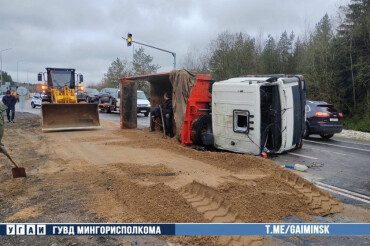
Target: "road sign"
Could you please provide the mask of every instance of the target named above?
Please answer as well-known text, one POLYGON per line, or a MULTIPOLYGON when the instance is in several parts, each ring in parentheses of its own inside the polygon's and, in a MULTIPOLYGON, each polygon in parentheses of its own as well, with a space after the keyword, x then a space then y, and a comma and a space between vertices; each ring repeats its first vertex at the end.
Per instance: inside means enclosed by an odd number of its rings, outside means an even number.
POLYGON ((23 87, 18 87, 17 89, 17 93, 21 96, 25 96, 28 92, 27 88, 23 87))
POLYGON ((19 87, 17 88, 17 92, 19 96, 20 109, 22 113, 25 107, 25 96, 28 92, 28 90, 24 87, 19 87))

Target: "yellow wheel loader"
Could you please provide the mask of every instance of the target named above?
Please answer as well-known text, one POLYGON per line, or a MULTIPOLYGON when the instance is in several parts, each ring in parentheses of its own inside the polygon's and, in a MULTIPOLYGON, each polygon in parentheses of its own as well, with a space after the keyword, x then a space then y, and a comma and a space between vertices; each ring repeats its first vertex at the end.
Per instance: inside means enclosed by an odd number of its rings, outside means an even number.
POLYGON ((11 95, 15 96, 16 100, 19 101, 19 96, 17 91, 18 87, 19 86, 11 85, 10 87, 11 95))
POLYGON ((79 87, 76 86, 76 82, 83 82, 83 78, 82 74, 76 74, 75 69, 55 68, 46 68, 46 72, 38 74, 38 80, 41 81, 47 82, 41 86, 42 92, 42 104, 41 108, 42 114, 42 131, 57 131, 72 130, 95 129, 100 128, 100 124, 98 110, 98 104, 90 103, 78 103, 76 93, 79 87))

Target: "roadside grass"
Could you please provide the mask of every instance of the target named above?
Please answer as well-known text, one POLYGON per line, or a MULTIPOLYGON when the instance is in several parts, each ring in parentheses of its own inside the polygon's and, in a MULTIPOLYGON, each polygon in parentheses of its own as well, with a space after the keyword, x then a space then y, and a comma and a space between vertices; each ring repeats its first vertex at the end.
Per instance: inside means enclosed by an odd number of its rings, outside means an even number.
POLYGON ((370 117, 361 118, 357 116, 350 118, 346 118, 342 119, 342 123, 343 123, 345 129, 349 130, 353 130, 366 132, 370 132, 370 117))

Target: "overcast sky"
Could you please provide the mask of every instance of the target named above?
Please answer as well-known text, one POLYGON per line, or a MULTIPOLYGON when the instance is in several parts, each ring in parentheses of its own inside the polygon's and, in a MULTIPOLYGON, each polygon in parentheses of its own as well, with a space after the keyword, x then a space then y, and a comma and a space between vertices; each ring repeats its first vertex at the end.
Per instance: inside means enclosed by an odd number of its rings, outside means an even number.
MULTIPOLYGON (((278 35, 285 30, 290 31, 294 30, 297 35, 302 34, 307 26, 313 27, 322 18, 325 13, 334 16, 339 6, 348 2, 348 0, 215 0, 155 0, 117 1, 113 0, 99 1, 68 1, 44 1, 32 0, 28 1, 8 0, 0 0, 0 49, 13 48, 3 53, 3 70, 9 72, 13 79, 17 81, 17 60, 19 81, 27 82, 27 70, 30 83, 36 83, 38 72, 44 72, 46 67, 63 67, 76 68, 78 73, 84 73, 84 80, 86 84, 94 84, 99 82, 113 60, 118 57, 132 60, 132 47, 128 48, 120 36, 126 36, 128 32, 133 33, 133 40, 170 50, 177 53, 178 69, 184 55, 191 49, 201 50, 222 31, 243 32, 254 35, 262 31, 266 37, 269 33, 278 35)), ((173 55, 146 48, 146 52, 154 57, 154 63, 161 65, 159 72, 166 72, 172 70, 173 55)))

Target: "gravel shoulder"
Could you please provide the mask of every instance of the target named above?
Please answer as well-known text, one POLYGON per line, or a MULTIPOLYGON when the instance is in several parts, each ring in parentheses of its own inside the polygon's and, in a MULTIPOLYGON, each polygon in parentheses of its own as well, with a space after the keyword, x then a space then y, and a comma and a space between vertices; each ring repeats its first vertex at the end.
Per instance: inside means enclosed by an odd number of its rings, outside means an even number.
POLYGON ((366 141, 370 142, 370 133, 366 132, 357 131, 351 130, 345 130, 343 129, 341 133, 337 134, 335 134, 335 137, 346 138, 354 139, 359 140, 366 141))

